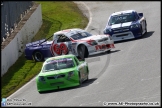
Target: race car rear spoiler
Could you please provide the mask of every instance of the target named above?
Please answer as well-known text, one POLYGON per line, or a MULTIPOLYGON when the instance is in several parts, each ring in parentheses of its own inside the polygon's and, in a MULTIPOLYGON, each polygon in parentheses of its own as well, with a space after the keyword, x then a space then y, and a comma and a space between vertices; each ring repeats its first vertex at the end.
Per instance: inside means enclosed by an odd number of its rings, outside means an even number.
POLYGON ((37 44, 41 44, 41 43, 45 42, 46 39, 42 39, 42 40, 37 41, 26 44, 26 47, 33 46, 37 44))

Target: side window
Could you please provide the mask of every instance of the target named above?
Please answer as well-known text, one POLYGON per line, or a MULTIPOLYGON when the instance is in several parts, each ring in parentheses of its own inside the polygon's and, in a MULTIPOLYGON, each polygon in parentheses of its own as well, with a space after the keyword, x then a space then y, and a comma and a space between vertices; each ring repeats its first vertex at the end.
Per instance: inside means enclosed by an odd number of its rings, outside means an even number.
POLYGON ((76 63, 77 67, 79 65, 78 61, 75 56, 74 59, 76 63))
POLYGON ((65 39, 65 42, 71 41, 67 36, 65 39))
POLYGON ((58 38, 57 43, 63 42, 64 40, 64 36, 62 35, 58 35, 58 38))
POLYGON ((136 14, 134 14, 136 19, 139 20, 137 19, 141 19, 140 18, 137 12, 134 13, 136 14))
POLYGON ((67 42, 71 40, 67 37, 68 36, 63 35, 58 35, 58 38, 57 43, 62 42, 67 42))

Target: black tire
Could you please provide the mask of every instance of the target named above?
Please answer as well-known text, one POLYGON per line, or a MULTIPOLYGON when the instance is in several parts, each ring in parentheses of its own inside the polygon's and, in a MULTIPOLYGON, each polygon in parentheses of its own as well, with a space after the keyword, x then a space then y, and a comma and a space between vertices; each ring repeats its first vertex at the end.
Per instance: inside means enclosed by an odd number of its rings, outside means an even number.
POLYGON ((112 52, 111 51, 111 49, 106 52, 108 53, 112 52))
POLYGON ((37 91, 40 93, 38 94, 43 94, 43 92, 41 91, 37 91))
POLYGON ((78 57, 82 60, 86 60, 84 59, 88 57, 88 51, 86 46, 84 45, 80 45, 77 50, 78 54, 78 57))
POLYGON ((142 26, 141 24, 141 36, 143 32, 142 26))
POLYGON ((146 30, 145 35, 147 32, 147 22, 145 20, 145 32, 146 30))
POLYGON ((143 30, 142 29, 142 24, 140 30, 141 28, 141 36, 138 38, 142 38, 144 34, 142 34, 143 30))
POLYGON ((33 57, 34 61, 39 62, 43 61, 44 59, 44 58, 43 54, 39 51, 35 51, 33 54, 33 57))
POLYGON ((88 81, 89 79, 89 70, 87 66, 87 77, 85 81, 88 81))
POLYGON ((89 75, 87 75, 87 77, 85 81, 88 81, 89 79, 89 75))
POLYGON ((79 85, 83 84, 82 83, 80 72, 79 73, 79 85))

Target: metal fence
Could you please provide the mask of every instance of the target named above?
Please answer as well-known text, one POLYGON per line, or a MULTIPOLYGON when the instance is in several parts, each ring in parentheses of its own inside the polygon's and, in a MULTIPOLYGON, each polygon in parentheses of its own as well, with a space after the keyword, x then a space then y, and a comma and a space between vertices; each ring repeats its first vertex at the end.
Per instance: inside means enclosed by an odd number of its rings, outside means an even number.
POLYGON ((15 28, 27 12, 33 5, 34 2, 32 1, 4 1, 2 2, 1 3, 1 42, 2 44, 3 40, 7 38, 15 28))

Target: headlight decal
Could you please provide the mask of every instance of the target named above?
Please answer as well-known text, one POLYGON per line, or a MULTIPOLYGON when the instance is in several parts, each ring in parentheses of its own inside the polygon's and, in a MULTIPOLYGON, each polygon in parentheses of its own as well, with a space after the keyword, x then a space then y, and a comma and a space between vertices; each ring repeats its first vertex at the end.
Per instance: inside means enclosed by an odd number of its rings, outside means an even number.
POLYGON ((106 29, 106 33, 110 33, 111 31, 111 29, 106 29))
POLYGON ((74 71, 70 71, 69 73, 68 71, 68 77, 67 78, 68 80, 72 77, 74 76, 74 71))
POLYGON ((94 40, 91 40, 87 41, 88 44, 94 46, 92 45, 97 45, 97 42, 94 40))
POLYGON ((41 82, 45 83, 45 77, 43 76, 39 76, 38 78, 39 82, 41 82))
POLYGON ((135 28, 139 28, 141 26, 138 24, 134 24, 130 26, 131 29, 135 28))

